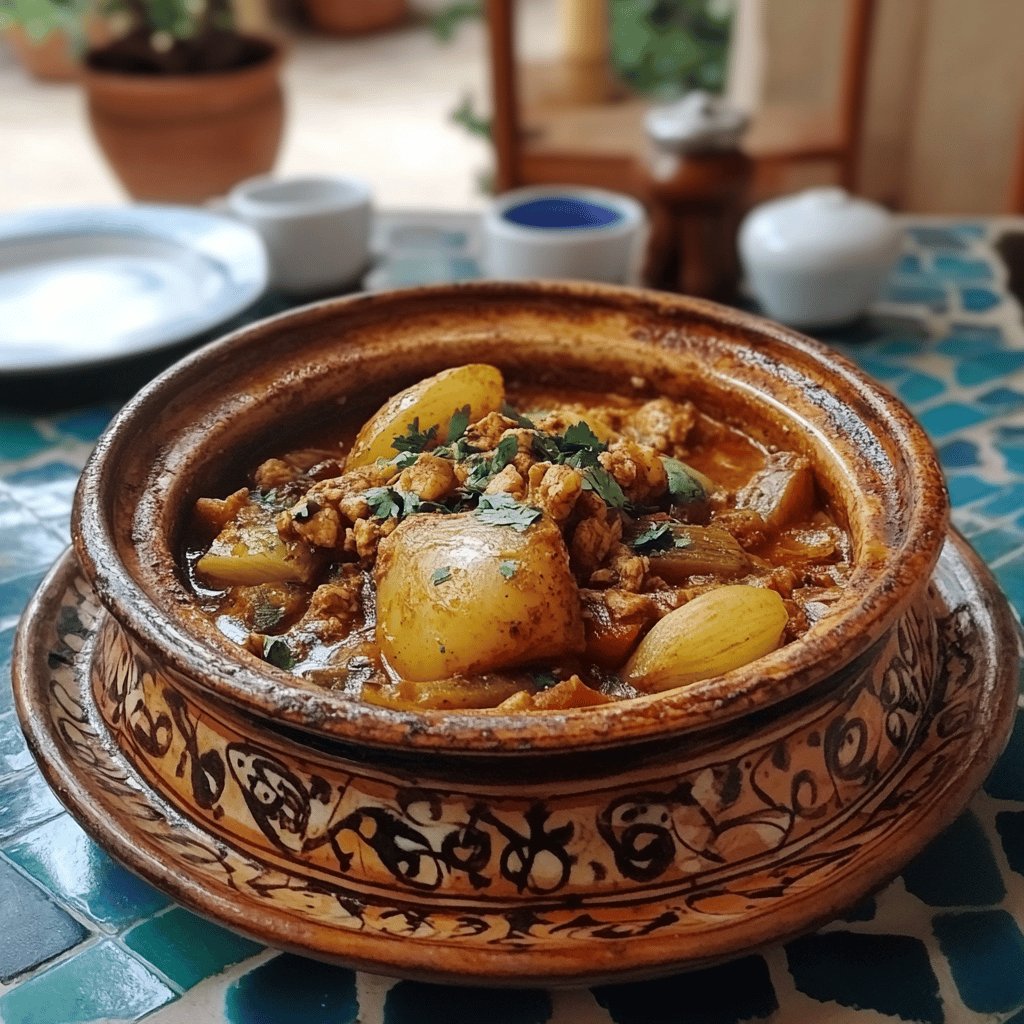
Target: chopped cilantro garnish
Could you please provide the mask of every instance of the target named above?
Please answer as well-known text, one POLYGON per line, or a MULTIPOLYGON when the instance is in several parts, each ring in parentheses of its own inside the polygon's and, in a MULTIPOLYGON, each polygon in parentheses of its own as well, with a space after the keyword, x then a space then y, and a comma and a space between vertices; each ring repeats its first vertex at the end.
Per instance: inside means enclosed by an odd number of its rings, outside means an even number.
POLYGON ((280 623, 284 616, 285 609, 269 602, 262 602, 257 604, 253 613, 253 628, 256 632, 265 633, 280 623))
POLYGON ((390 461, 393 466, 400 470, 407 468, 416 462, 418 455, 415 451, 402 451, 390 461))
POLYGON ((614 508, 623 509, 627 506, 627 498, 617 481, 606 470, 599 466, 589 466, 582 470, 584 489, 593 491, 608 505, 614 508))
POLYGON ((291 510, 291 516, 294 521, 301 523, 305 523, 321 510, 321 506, 315 501, 307 497, 300 500, 291 510))
POLYGON ((563 440, 565 447, 590 448, 596 448, 600 450, 605 450, 606 446, 594 433, 588 424, 582 420, 569 426, 564 433, 563 440))
POLYGON ((279 637, 265 637, 263 648, 263 658, 274 666, 287 671, 294 667, 296 660, 294 654, 286 641, 279 637))
POLYGON ((687 467, 678 460, 668 457, 661 457, 668 479, 668 489, 673 498, 680 502, 688 502, 700 500, 707 496, 704 488, 687 467))
POLYGON ((507 403, 502 403, 501 414, 507 418, 516 422, 518 426, 530 429, 536 428, 534 422, 507 403))
POLYGON ((525 532, 542 514, 540 509, 520 503, 505 492, 491 495, 483 495, 474 514, 483 522, 492 525, 508 525, 520 532, 525 532))
POLYGON ((542 672, 536 672, 531 674, 532 680, 538 690, 548 689, 556 685, 558 681, 554 673, 547 671, 542 672))
POLYGON ((288 498, 277 493, 276 489, 272 489, 267 491, 257 491, 251 495, 253 500, 259 504, 274 512, 278 512, 286 510, 292 503, 288 498))
POLYGON ((453 414, 450 420, 447 436, 447 441, 450 444, 462 438, 469 424, 470 418, 470 406, 467 404, 453 414))
POLYGON ((514 435, 510 435, 501 439, 496 449, 495 454, 491 462, 491 470, 494 474, 499 472, 511 463, 518 451, 518 440, 514 435))
POLYGON ((452 568, 449 566, 441 566, 433 571, 431 575, 431 582, 436 586, 448 581, 452 578, 452 568))
POLYGON ((502 560, 499 564, 499 571, 506 580, 511 579, 515 574, 519 566, 519 562, 515 560, 502 560))
POLYGON ((643 552, 651 552, 668 550, 674 548, 684 548, 690 546, 690 539, 685 536, 680 536, 675 534, 669 521, 650 524, 633 539, 632 546, 635 550, 643 552))
POLYGON ((379 519, 398 518, 402 511, 402 503, 397 491, 383 486, 367 490, 364 495, 374 517, 379 519))
POLYGON ((436 440, 440 424, 435 424, 424 431, 420 431, 419 418, 417 417, 407 425, 405 434, 397 436, 392 440, 392 447, 401 452, 422 452, 436 440))
POLYGON ((555 463, 560 462, 563 454, 556 438, 556 436, 543 433, 536 433, 533 438, 533 448, 535 453, 543 459, 555 463))

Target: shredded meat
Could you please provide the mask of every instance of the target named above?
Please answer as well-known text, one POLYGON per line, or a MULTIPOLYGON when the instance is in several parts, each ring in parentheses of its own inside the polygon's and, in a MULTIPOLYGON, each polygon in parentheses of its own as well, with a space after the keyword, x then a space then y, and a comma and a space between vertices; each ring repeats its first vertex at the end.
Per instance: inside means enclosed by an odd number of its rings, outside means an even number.
POLYGON ((666 398, 659 398, 647 402, 628 417, 623 427, 624 433, 633 440, 665 454, 674 455, 683 454, 688 437, 697 419, 697 411, 691 402, 674 402, 666 398))
POLYGON ((344 551, 355 554, 362 560, 366 562, 372 562, 376 555, 378 545, 381 540, 392 533, 398 524, 396 519, 391 518, 383 521, 368 519, 357 519, 351 528, 346 530, 344 541, 344 551))
POLYGON ((596 571, 622 537, 622 524, 620 518, 610 513, 602 504, 599 510, 581 520, 573 532, 569 547, 571 565, 576 572, 584 578, 596 571))
POLYGON ((489 451, 496 448, 506 430, 517 427, 517 422, 496 412, 492 412, 469 426, 465 433, 466 441, 474 447, 482 451, 489 451))
POLYGON ((613 443, 607 452, 603 452, 597 457, 600 463, 612 476, 631 500, 641 504, 647 504, 665 494, 668 487, 667 475, 663 464, 655 452, 649 448, 628 440, 620 440, 613 443))
POLYGON ((452 462, 428 453, 421 453, 413 464, 401 472, 397 485, 399 490, 415 493, 425 501, 439 501, 449 495, 458 486, 452 462))
POLYGON ((558 523, 565 521, 570 515, 583 487, 583 479, 579 471, 569 466, 541 462, 535 464, 530 468, 528 478, 528 503, 546 512, 558 523))
POLYGON ((244 506, 248 504, 250 492, 248 488, 241 488, 224 499, 210 498, 201 498, 197 500, 195 507, 196 517, 199 523, 212 532, 219 533, 231 520, 235 518, 244 506))
POLYGON ((523 500, 526 492, 526 483, 519 471, 510 463, 491 479, 484 491, 485 494, 507 493, 519 500, 523 500))
POLYGON ((353 573, 323 584, 314 591, 307 612, 298 628, 312 628, 317 634, 330 639, 340 639, 347 635, 362 612, 361 594, 363 583, 362 575, 353 573))

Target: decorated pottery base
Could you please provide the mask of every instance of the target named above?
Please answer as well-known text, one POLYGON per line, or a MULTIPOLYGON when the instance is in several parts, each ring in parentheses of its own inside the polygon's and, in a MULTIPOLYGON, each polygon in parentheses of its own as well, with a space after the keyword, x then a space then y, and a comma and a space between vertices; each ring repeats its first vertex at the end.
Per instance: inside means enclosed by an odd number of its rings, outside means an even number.
POLYGON ((1010 728, 1016 696, 1017 632, 1005 601, 965 541, 948 541, 926 597, 905 614, 856 682, 797 702, 757 728, 740 727, 648 756, 599 782, 568 773, 487 783, 421 778, 412 770, 346 759, 340 749, 294 741, 204 697, 146 661, 100 608, 69 554, 55 567, 22 620, 14 666, 16 699, 29 744, 53 788, 82 825, 126 865, 194 910, 270 944, 388 974, 467 983, 556 984, 653 975, 726 957, 820 924, 889 878, 960 812, 998 755, 1010 728))

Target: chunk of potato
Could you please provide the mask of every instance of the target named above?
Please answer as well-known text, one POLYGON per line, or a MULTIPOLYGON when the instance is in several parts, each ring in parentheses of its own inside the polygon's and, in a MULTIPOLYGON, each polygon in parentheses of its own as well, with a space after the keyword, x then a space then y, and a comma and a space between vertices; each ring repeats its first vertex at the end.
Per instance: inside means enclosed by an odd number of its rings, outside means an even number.
POLYGON ((731 671, 771 652, 779 646, 788 616, 783 600, 775 591, 751 586, 731 585, 717 588, 702 594, 662 618, 642 640, 623 671, 623 678, 639 689, 649 692, 663 691, 731 671))
POLYGON ((217 536, 207 553, 197 562, 196 570, 204 580, 219 586, 252 585, 291 582, 310 583, 320 566, 320 560, 309 545, 298 539, 285 540, 281 538, 275 525, 272 511, 255 502, 242 508, 217 536))
POLYGON ((438 426, 437 437, 442 444, 446 439, 449 423, 454 413, 468 404, 471 423, 500 408, 504 400, 504 382, 499 369, 486 364, 469 364, 442 371, 396 394, 367 421, 358 434, 346 462, 346 468, 350 469, 369 464, 379 458, 390 459, 397 454, 392 445, 393 439, 406 433, 409 424, 416 418, 422 432, 438 426))
POLYGON ((461 674, 470 675, 583 650, 584 641, 580 600, 561 533, 546 516, 521 533, 511 526, 487 524, 468 512, 452 515, 419 515, 408 518, 380 545, 376 569, 378 642, 390 665, 406 680, 433 680, 461 674))
POLYGON ((742 576, 751 571, 751 562, 749 557, 732 535, 722 528, 714 526, 703 527, 678 524, 672 524, 671 531, 673 540, 680 545, 665 550, 653 552, 649 555, 651 572, 673 584, 686 583, 692 575, 710 575, 724 580, 742 576))

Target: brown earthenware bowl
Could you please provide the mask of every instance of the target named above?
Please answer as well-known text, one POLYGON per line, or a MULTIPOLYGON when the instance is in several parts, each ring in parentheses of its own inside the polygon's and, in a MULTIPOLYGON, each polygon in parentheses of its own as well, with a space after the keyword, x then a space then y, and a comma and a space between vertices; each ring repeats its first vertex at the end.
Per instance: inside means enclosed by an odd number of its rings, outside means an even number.
POLYGON ((1008 614, 974 560, 947 549, 946 584, 929 586, 948 531, 946 490, 929 442, 904 407, 838 356, 785 328, 713 304, 642 291, 580 284, 479 283, 356 297, 314 305, 246 328, 190 356, 152 383, 115 418, 85 470, 76 500, 72 535, 83 572, 105 611, 73 642, 73 668, 40 682, 52 660, 41 623, 57 604, 81 606, 88 586, 55 579, 30 614, 18 659, 22 710, 35 751, 76 813, 129 864, 161 884, 154 864, 170 865, 169 888, 184 902, 273 943, 385 971, 453 980, 556 981, 650 973, 713 959, 822 920, 888 877, 961 806, 998 750, 1012 714, 1013 639, 981 641, 1007 633, 1008 614), (805 453, 854 540, 856 567, 843 601, 802 639, 738 671, 673 692, 573 712, 536 714, 410 713, 354 702, 272 668, 226 641, 194 607, 177 557, 191 504, 288 442, 286 435, 319 420, 359 419, 396 390, 440 369, 470 361, 494 362, 511 379, 688 399, 766 441, 805 453), (962 571, 966 606, 983 592, 987 618, 980 627, 948 597, 962 571), (81 765, 94 763, 101 782, 81 778, 81 765))

